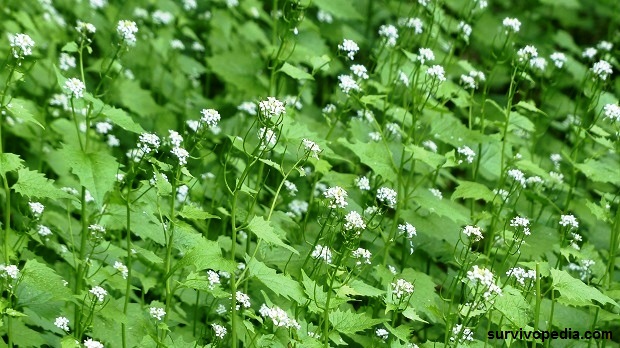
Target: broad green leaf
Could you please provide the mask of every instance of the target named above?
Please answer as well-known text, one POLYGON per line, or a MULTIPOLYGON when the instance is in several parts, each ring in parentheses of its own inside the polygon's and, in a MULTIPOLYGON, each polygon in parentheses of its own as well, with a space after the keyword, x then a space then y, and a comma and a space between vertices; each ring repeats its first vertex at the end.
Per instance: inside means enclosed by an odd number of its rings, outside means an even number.
POLYGON ((6 107, 7 110, 10 114, 19 119, 36 124, 43 129, 46 129, 43 125, 36 120, 34 115, 37 111, 36 104, 29 100, 17 98, 12 98, 10 102, 6 107))
POLYGON ((300 304, 304 304, 308 301, 300 284, 287 275, 277 273, 275 269, 270 268, 263 263, 253 258, 248 260, 246 259, 247 267, 249 276, 255 277, 266 286, 278 295, 291 299, 300 304))
POLYGON ((360 160, 364 164, 370 167, 375 174, 379 175, 384 179, 392 182, 396 182, 396 168, 394 168, 392 161, 392 155, 384 145, 380 143, 364 143, 360 142, 352 143, 341 137, 338 142, 351 150, 360 160))
MULTIPOLYGON (((304 289, 305 293, 310 300, 310 303, 308 307, 308 311, 315 313, 322 313, 326 307, 327 297, 327 293, 322 286, 306 275, 306 274, 302 269, 302 282, 304 289)), ((330 301, 329 308, 337 308, 338 306, 347 302, 347 299, 333 295, 330 301)))
POLYGON ((413 159, 418 160, 426 164, 432 168, 436 169, 442 166, 446 161, 445 156, 440 155, 436 153, 429 151, 421 147, 413 145, 406 146, 406 151, 413 154, 413 159))
POLYGON ((215 215, 210 214, 204 211, 198 207, 191 205, 185 205, 179 214, 180 216, 188 219, 199 220, 211 219, 212 218, 219 219, 219 217, 215 215))
POLYGON ((247 228, 254 233, 258 238, 262 239, 266 242, 274 245, 282 247, 292 252, 297 255, 300 253, 294 248, 284 242, 282 237, 275 233, 274 228, 271 224, 262 217, 255 216, 250 222, 247 228))
POLYGON ((61 49, 62 52, 67 52, 71 53, 74 52, 78 52, 78 47, 76 43, 74 42, 69 42, 65 44, 61 49))
POLYGON ((150 91, 142 88, 138 80, 127 80, 125 79, 120 81, 116 89, 120 91, 118 97, 121 104, 136 114, 143 117, 159 113, 161 109, 152 96, 150 91))
POLYGON ((548 116, 546 113, 536 107, 533 103, 524 101, 520 101, 514 106, 517 108, 521 108, 523 109, 531 112, 540 114, 544 116, 548 116))
POLYGON ((540 0, 540 3, 543 4, 551 6, 563 7, 574 10, 580 9, 581 5, 578 0, 540 0))
POLYGON ((487 202, 492 201, 495 195, 493 193, 488 187, 482 184, 475 182, 463 181, 459 181, 459 186, 455 190, 450 200, 454 200, 458 198, 464 198, 466 199, 471 198, 475 200, 481 199, 487 202))
POLYGON ((518 290, 508 285, 503 288, 502 295, 495 298, 494 302, 494 306, 499 312, 503 314, 502 318, 509 321, 511 326, 518 327, 526 327, 533 315, 532 309, 529 303, 525 299, 519 290, 518 290))
POLYGON ((27 306, 36 312, 37 307, 55 301, 68 301, 72 299, 71 290, 63 284, 63 278, 57 274, 45 264, 39 262, 36 260, 32 259, 27 261, 23 268, 19 271, 22 275, 21 281, 16 291, 18 302, 18 306, 27 306))
POLYGON ((389 324, 388 323, 384 323, 384 325, 390 333, 391 333, 399 339, 404 342, 408 342, 410 341, 412 328, 406 325, 401 325, 397 327, 393 327, 389 324))
POLYGON ((57 188, 53 185, 53 180, 47 179, 43 174, 36 171, 32 171, 26 168, 20 168, 18 171, 18 181, 11 187, 14 191, 24 196, 31 197, 56 199, 63 198, 74 198, 71 195, 57 188))
POLYGON ((262 94, 266 89, 257 77, 259 72, 263 67, 263 63, 259 56, 243 51, 238 50, 216 55, 207 58, 207 62, 213 72, 224 81, 243 91, 251 90, 255 94, 262 94))
POLYGON ((560 297, 557 297, 558 301, 567 305, 578 306, 587 306, 596 305, 593 300, 602 304, 612 304, 620 309, 620 305, 594 287, 587 285, 580 280, 573 277, 565 271, 552 268, 550 271, 552 276, 554 289, 560 291, 560 297))
POLYGON ((362 17, 355 7, 353 2, 338 0, 340 1, 322 0, 315 0, 314 3, 321 9, 332 14, 334 17, 344 19, 362 19, 362 17))
POLYGON ((12 171, 19 169, 23 167, 22 160, 19 155, 11 153, 2 153, 0 156, 0 175, 4 176, 7 172, 12 171))
POLYGON ((103 116, 109 119, 113 123, 118 126, 128 131, 139 134, 146 132, 141 126, 132 119, 130 115, 123 110, 106 105, 102 111, 103 116))
POLYGON ((221 252, 219 245, 217 242, 202 238, 197 242, 195 247, 184 255, 182 259, 178 261, 167 275, 166 278, 171 275, 179 269, 189 266, 194 266, 198 270, 212 269, 225 271, 230 273, 235 271, 235 265, 229 260, 223 258, 221 252))
POLYGON ((112 190, 116 180, 116 174, 120 165, 112 155, 102 151, 90 152, 87 153, 80 149, 66 144, 60 151, 65 157, 73 173, 78 176, 80 182, 91 194, 95 198, 95 202, 100 206, 103 204, 105 195, 112 190))
POLYGON ((284 65, 278 70, 293 78, 297 80, 314 80, 314 77, 310 74, 303 70, 288 63, 284 63, 284 65))
POLYGON ((384 319, 376 319, 371 317, 364 313, 357 313, 350 311, 344 311, 337 309, 329 313, 329 320, 335 330, 344 334, 353 334, 367 329, 384 322, 384 319))
POLYGON ((372 286, 361 280, 356 279, 349 282, 348 285, 351 290, 350 295, 359 296, 363 296, 376 297, 381 296, 385 294, 385 290, 376 288, 372 286))
POLYGON ((408 307, 402 313, 405 317, 413 321, 418 321, 426 323, 429 323, 420 317, 418 315, 415 309, 408 307))
POLYGON ((601 160, 596 160, 589 158, 583 163, 574 165, 591 180, 593 181, 605 183, 611 183, 616 185, 620 185, 620 164, 618 161, 611 158, 605 158, 601 160))

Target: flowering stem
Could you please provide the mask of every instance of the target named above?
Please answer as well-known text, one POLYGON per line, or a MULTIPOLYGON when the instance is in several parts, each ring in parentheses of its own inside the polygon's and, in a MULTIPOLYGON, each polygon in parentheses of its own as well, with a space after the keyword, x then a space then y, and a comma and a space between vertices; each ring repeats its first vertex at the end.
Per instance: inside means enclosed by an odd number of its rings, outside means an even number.
MULTIPOLYGON (((131 290, 132 260, 132 256, 131 251, 132 248, 131 243, 131 209, 130 205, 131 203, 130 198, 131 189, 133 182, 133 178, 129 180, 127 196, 125 201, 126 203, 126 232, 127 264, 127 270, 128 270, 126 282, 125 296, 123 309, 123 313, 126 318, 128 309, 129 301, 131 290)), ((122 322, 121 326, 122 330, 122 344, 123 348, 127 348, 126 324, 122 322)))
POLYGON ((333 290, 332 290, 339 266, 341 262, 344 258, 344 252, 337 256, 338 257, 334 266, 335 267, 331 277, 327 291, 327 296, 323 316, 323 334, 324 344, 326 348, 330 348, 329 341, 329 317, 330 301, 332 296, 333 290))
MULTIPOLYGON (((76 278, 75 293, 78 294, 83 290, 84 283, 83 281, 87 266, 87 261, 85 260, 88 228, 88 220, 86 217, 86 188, 82 186, 81 193, 81 224, 82 222, 79 256, 79 263, 76 278)), ((75 314, 76 332, 80 332, 81 326, 81 312, 80 307, 76 305, 75 314)))

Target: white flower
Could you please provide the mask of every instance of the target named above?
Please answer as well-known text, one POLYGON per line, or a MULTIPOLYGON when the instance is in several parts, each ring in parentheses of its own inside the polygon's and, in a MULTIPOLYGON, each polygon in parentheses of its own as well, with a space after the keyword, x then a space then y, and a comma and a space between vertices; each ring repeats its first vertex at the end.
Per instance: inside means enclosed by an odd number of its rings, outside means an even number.
POLYGON ((417 235, 417 231, 415 227, 409 223, 407 222, 404 224, 399 224, 398 227, 397 227, 401 234, 406 234, 407 238, 411 240, 412 237, 417 235))
POLYGON ((62 317, 57 317, 54 322, 54 325, 60 329, 65 331, 69 333, 70 329, 68 325, 69 323, 69 319, 61 316, 62 317))
POLYGON ((274 117, 278 117, 285 114, 286 110, 284 104, 276 98, 272 97, 268 97, 267 100, 262 100, 264 101, 259 102, 259 107, 261 112, 267 119, 271 119, 274 117))
POLYGON ((183 166, 187 164, 187 159, 189 156, 189 152, 183 148, 179 147, 173 147, 170 152, 175 156, 176 156, 179 161, 179 165, 183 166))
POLYGON ((42 225, 38 225, 37 227, 37 231, 40 236, 45 237, 51 235, 52 233, 49 227, 42 225))
POLYGON ((295 196, 298 190, 296 185, 292 182, 288 180, 285 180, 283 184, 286 189, 291 196, 295 196))
POLYGON ((506 32, 519 32, 521 24, 521 23, 518 19, 514 18, 510 18, 506 17, 503 21, 503 25, 506 29, 506 32))
POLYGON ((396 27, 392 25, 382 25, 379 30, 378 32, 380 36, 384 37, 385 42, 388 47, 392 47, 396 45, 396 42, 399 36, 398 31, 396 27))
POLYGON ((94 9, 100 9, 106 6, 107 4, 107 0, 89 0, 90 6, 94 9))
POLYGON ((250 299, 248 295, 240 291, 237 291, 236 293, 237 309, 241 308, 239 304, 243 305, 243 307, 248 308, 251 306, 250 301, 250 299))
POLYGON ((568 228, 575 228, 575 229, 579 227, 579 224, 575 216, 571 215, 561 215, 561 219, 559 223, 560 225, 565 227, 568 226, 570 227, 568 228))
POLYGON ((320 245, 318 243, 310 256, 316 259, 322 259, 328 264, 330 264, 332 260, 332 253, 329 247, 320 245))
POLYGON ((550 57, 554 64, 557 68, 562 68, 566 62, 567 60, 567 58, 565 54, 560 52, 554 52, 550 57))
POLYGON ((552 172, 549 172, 550 177, 557 183, 562 183, 564 178, 564 175, 561 173, 557 173, 559 172, 550 171, 552 172))
POLYGON ((90 34, 88 33, 93 34, 96 32, 96 28, 93 24, 85 22, 80 21, 78 20, 75 28, 78 33, 85 35, 90 34))
POLYGON ((431 140, 426 140, 422 142, 422 144, 423 146, 432 152, 436 153, 438 149, 436 143, 431 140))
POLYGON ((313 158, 319 159, 318 155, 321 151, 319 145, 310 140, 304 138, 305 139, 302 139, 303 146, 304 144, 305 151, 311 153, 313 158))
POLYGON ((479 9, 481 10, 485 9, 488 5, 488 1, 484 0, 476 0, 473 2, 477 2, 478 4, 479 9))
POLYGON ((613 73, 611 64, 604 60, 600 60, 599 62, 595 63, 591 69, 592 72, 596 75, 602 80, 606 80, 608 76, 612 74, 613 73))
POLYGON ((525 235, 531 235, 529 226, 530 222, 529 219, 523 217, 517 216, 511 220, 510 225, 512 227, 522 228, 525 235))
POLYGON ((462 232, 464 234, 474 242, 477 242, 484 238, 483 237, 482 232, 480 228, 476 226, 466 225, 468 226, 465 226, 462 232))
POLYGON ((480 283, 486 287, 485 292, 482 296, 487 299, 494 294, 499 295, 503 294, 501 288, 496 285, 494 279, 494 274, 489 270, 485 268, 480 268, 476 265, 474 265, 471 271, 467 271, 467 277, 472 284, 476 284, 480 283))
POLYGON ((538 54, 537 50, 534 46, 528 45, 523 48, 519 49, 517 53, 518 61, 520 62, 524 62, 528 61, 532 58, 534 58, 538 56, 538 54))
POLYGON ((233 8, 238 6, 239 4, 238 0, 225 0, 226 4, 228 8, 233 8))
POLYGON ((461 75, 460 80, 461 78, 461 83, 463 84, 466 89, 475 89, 478 87, 476 82, 474 78, 468 75, 461 75))
POLYGON ((212 323, 212 327, 215 333, 215 336, 220 339, 223 339, 227 333, 227 331, 225 327, 214 323, 213 325, 212 323))
POLYGON ((604 51, 611 51, 613 47, 613 44, 607 41, 602 41, 597 44, 597 48, 604 51))
POLYGON ((67 79, 64 85, 64 89, 68 91, 71 96, 77 98, 81 98, 83 97, 83 93, 85 89, 86 88, 84 83, 79 79, 75 78, 70 78, 68 79, 67 79))
POLYGON ((4 272, 0 275, 4 278, 9 277, 13 279, 17 279, 19 276, 19 270, 17 266, 15 265, 10 265, 6 266, 3 264, 1 265, 0 266, 0 271, 4 272))
POLYGON ((444 199, 443 198, 442 192, 439 190, 435 188, 429 188, 429 190, 433 196, 434 196, 440 200, 444 199))
POLYGON ((389 333, 386 329, 382 328, 380 328, 376 330, 375 333, 377 337, 384 341, 388 339, 389 335, 389 333))
POLYGON ((270 318, 275 326, 280 327, 290 328, 301 329, 301 327, 296 320, 290 318, 286 312, 280 308, 276 306, 269 307, 265 304, 262 304, 259 310, 259 314, 263 317, 270 318))
POLYGON ((59 68, 64 71, 66 71, 72 68, 76 68, 76 58, 68 54, 68 53, 63 52, 60 54, 59 61, 59 68))
POLYGON ((257 107, 256 103, 248 101, 244 101, 246 102, 242 102, 237 108, 238 110, 243 111, 251 115, 255 116, 257 113, 257 107))
POLYGON ((213 290, 216 284, 220 284, 220 276, 215 272, 211 270, 208 270, 207 273, 207 279, 209 283, 209 289, 213 290))
POLYGON ((525 176, 523 172, 517 169, 512 169, 508 171, 508 176, 510 177, 516 182, 520 183, 522 187, 525 187, 526 185, 526 181, 525 176))
POLYGON ((344 93, 348 95, 351 90, 359 91, 361 90, 360 86, 357 83, 351 76, 352 75, 339 75, 338 78, 340 82, 339 81, 339 86, 344 93))
POLYGON ((402 27, 411 28, 413 29, 414 34, 422 34, 423 32, 423 23, 421 19, 413 17, 409 17, 411 18, 399 18, 397 22, 398 25, 402 27))
POLYGON ((103 302, 105 298, 106 295, 108 294, 106 290, 103 288, 99 286, 96 286, 90 289, 92 290, 88 291, 95 296, 99 302, 103 302))
POLYGON ((392 293, 397 297, 395 298, 401 299, 402 296, 412 294, 414 291, 414 285, 409 282, 403 279, 396 279, 398 280, 394 283, 390 283, 393 289, 392 293))
POLYGON ((127 279, 128 275, 128 270, 127 266, 122 263, 118 261, 116 261, 113 266, 113 268, 120 272, 123 279, 127 279))
POLYGON ((164 308, 156 307, 150 307, 149 312, 150 316, 154 318, 159 321, 163 320, 162 319, 166 314, 164 308))
POLYGON ((357 110, 356 116, 366 121, 367 122, 372 123, 374 120, 374 113, 370 110, 357 110))
POLYGON ((616 104, 606 104, 604 107, 604 113, 605 117, 610 119, 612 122, 616 122, 620 121, 620 106, 616 104))
POLYGON ((511 276, 515 278, 517 282, 521 284, 523 286, 525 286, 525 280, 528 279, 536 279, 536 272, 532 270, 530 270, 526 271, 526 270, 520 267, 510 268, 506 273, 506 274, 509 278, 511 276))
POLYGON ((582 57, 589 59, 593 59, 596 55, 598 52, 596 48, 590 47, 584 50, 582 54, 582 57))
POLYGON ((323 193, 325 198, 329 199, 328 207, 333 209, 340 208, 345 208, 348 204, 346 200, 348 195, 346 191, 342 188, 338 186, 334 186, 329 188, 323 193))
POLYGON ((361 265, 362 263, 367 264, 371 264, 370 259, 372 255, 371 252, 363 248, 358 248, 352 252, 352 256, 356 259, 363 259, 359 261, 356 261, 356 265, 361 265))
POLYGON ((459 22, 457 29, 458 28, 459 33, 461 33, 466 40, 468 40, 472 32, 472 27, 468 24, 463 21, 459 22))
POLYGON ((295 199, 295 200, 291 201, 288 206, 290 213, 295 217, 301 217, 303 214, 307 212, 309 204, 305 201, 295 199))
POLYGON ((323 10, 319 9, 317 13, 317 18, 319 22, 328 23, 328 24, 333 22, 333 18, 331 14, 323 10))
POLYGON ((9 35, 10 46, 12 47, 13 56, 18 59, 22 59, 26 56, 32 55, 32 48, 34 47, 35 43, 29 35, 20 33, 13 35, 9 35))
POLYGON ((174 39, 170 41, 170 47, 173 49, 180 50, 184 50, 185 48, 185 46, 181 40, 177 39, 174 39))
POLYGON ((409 87, 410 83, 409 77, 401 70, 399 70, 398 79, 405 87, 409 87))
POLYGON ((347 56, 350 60, 353 60, 355 55, 359 50, 359 46, 353 41, 348 39, 344 39, 342 43, 338 45, 338 49, 345 52, 347 56))
POLYGON ((530 67, 535 68, 541 71, 543 71, 546 69, 547 63, 546 59, 542 57, 536 57, 534 58, 533 58, 529 61, 530 67))
POLYGON ((450 337, 450 341, 453 342, 457 341, 457 345, 461 345, 465 344, 466 341, 473 341, 473 332, 468 328, 463 328, 462 324, 458 324, 453 327, 452 332, 453 335, 450 337))
POLYGON ((104 348, 104 345, 98 341, 94 340, 91 339, 93 338, 89 338, 83 341, 85 348, 104 348))
POLYGON ((355 211, 350 211, 345 217, 345 221, 344 228, 346 231, 355 230, 362 230, 366 228, 366 225, 361 215, 355 211))
POLYGON ((91 233, 93 236, 97 236, 100 234, 105 234, 106 232, 105 226, 104 228, 103 226, 96 224, 91 224, 88 228, 88 229, 91 233))
POLYGON ((396 198, 398 193, 394 190, 390 188, 384 187, 382 187, 378 189, 376 196, 377 200, 385 204, 389 207, 394 208, 397 202, 396 198))
POLYGON ((97 122, 95 125, 95 129, 97 133, 102 134, 106 134, 113 129, 113 125, 111 123, 107 122, 97 122))
POLYGON ((355 185, 361 190, 366 191, 370 190, 370 185, 369 180, 367 177, 363 176, 359 177, 357 177, 354 181, 355 185))
POLYGON ((336 106, 333 104, 330 103, 326 105, 322 110, 323 113, 328 114, 334 113, 336 110, 336 106))
POLYGON ((370 132, 368 134, 371 140, 377 142, 381 141, 382 137, 380 132, 370 132))
POLYGON ((273 130, 269 128, 261 127, 258 132, 258 136, 260 140, 260 149, 263 150, 270 148, 276 145, 277 140, 277 136, 273 130))
POLYGON ((439 81, 442 82, 446 80, 445 76, 445 72, 443 67, 439 65, 435 65, 426 70, 426 74, 430 76, 430 77, 439 81))
POLYGON ((28 203, 32 213, 35 218, 40 218, 45 208, 46 207, 42 204, 38 202, 30 202, 28 203))
POLYGON ((182 0, 184 10, 186 11, 190 11, 195 9, 197 8, 197 4, 196 0, 182 0))
MULTIPOLYGON (((473 161, 476 155, 476 154, 470 147, 466 146, 462 146, 457 149, 457 152, 462 155, 466 157, 466 161, 471 164, 473 161)), ((459 165, 462 161, 463 160, 459 160, 459 165)))
POLYGON ((156 153, 161 143, 160 138, 156 134, 148 133, 142 133, 139 137, 138 149, 142 151, 145 155, 153 151, 156 153))
POLYGON ((352 73, 356 76, 365 80, 369 78, 366 67, 360 64, 353 64, 350 69, 352 73))
POLYGON ((129 46, 134 46, 136 42, 136 38, 135 34, 138 32, 138 28, 135 22, 128 20, 122 20, 118 22, 117 31, 123 41, 129 46))
POLYGON ((162 25, 166 25, 173 21, 174 20, 174 16, 170 12, 159 10, 155 10, 152 14, 152 18, 154 23, 162 25))
POLYGON ((423 64, 427 61, 432 61, 436 59, 432 50, 428 48, 421 48, 419 49, 418 62, 419 60, 421 64, 423 64))

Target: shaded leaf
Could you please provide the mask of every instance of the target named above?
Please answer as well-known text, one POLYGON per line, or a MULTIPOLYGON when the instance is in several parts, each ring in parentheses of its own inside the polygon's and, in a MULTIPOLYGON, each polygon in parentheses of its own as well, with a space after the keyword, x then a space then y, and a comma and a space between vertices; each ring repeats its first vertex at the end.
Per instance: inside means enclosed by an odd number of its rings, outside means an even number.
POLYGON ((573 277, 565 271, 552 268, 550 271, 552 276, 554 289, 560 291, 560 297, 558 297, 558 301, 565 304, 575 306, 584 306, 595 305, 593 300, 603 304, 608 304, 608 303, 620 308, 620 305, 607 296, 603 294, 597 289, 584 283, 580 280, 573 277))
POLYGON ((254 233, 258 238, 262 239, 268 243, 278 246, 282 247, 298 255, 300 254, 296 249, 285 243, 279 235, 274 232, 274 227, 267 221, 262 217, 255 216, 250 222, 247 228, 254 233))
POLYGON ((452 195, 451 200, 454 200, 458 198, 471 198, 475 200, 481 199, 487 202, 492 201, 495 195, 493 193, 489 188, 484 185, 475 182, 463 181, 459 181, 459 186, 457 187, 452 195))
POLYGON ((253 258, 249 259, 249 262, 246 258, 247 267, 249 275, 255 277, 266 286, 278 295, 291 299, 300 304, 304 304, 308 301, 304 294, 304 290, 300 284, 287 275, 277 273, 275 269, 270 268, 263 263, 253 258))
POLYGON ((329 313, 329 320, 334 329, 344 334, 353 334, 357 332, 365 330, 384 321, 384 319, 376 319, 371 317, 364 313, 357 313, 349 311, 343 311, 338 309, 329 313))
POLYGON ((278 70, 293 78, 299 80, 314 80, 314 77, 310 74, 303 70, 288 63, 284 63, 284 65, 278 70))
POLYGON ((43 174, 36 171, 32 171, 26 168, 22 168, 18 170, 18 181, 11 187, 14 191, 24 196, 31 197, 58 199, 61 198, 72 198, 74 197, 58 188, 53 185, 53 180, 47 179, 43 174))

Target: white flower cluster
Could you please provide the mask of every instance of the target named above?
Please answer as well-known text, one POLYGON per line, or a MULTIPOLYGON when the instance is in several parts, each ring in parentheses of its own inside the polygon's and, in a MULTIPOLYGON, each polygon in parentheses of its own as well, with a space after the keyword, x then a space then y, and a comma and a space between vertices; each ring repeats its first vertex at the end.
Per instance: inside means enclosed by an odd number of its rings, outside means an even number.
POLYGON ((393 289, 392 293, 396 296, 397 299, 401 299, 404 295, 410 295, 414 292, 414 288, 413 284, 409 282, 404 279, 396 279, 398 280, 394 283, 390 283, 393 289))
POLYGON ((432 195, 438 199, 441 200, 443 199, 443 195, 441 191, 439 189, 433 188, 429 188, 429 193, 430 191, 432 195))
POLYGON ((406 18, 402 17, 404 18, 399 18, 397 22, 398 26, 409 28, 413 29, 414 34, 422 34, 423 32, 423 23, 421 19, 419 18, 412 17, 406 18))
POLYGON ((382 328, 378 328, 375 332, 376 336, 380 339, 384 341, 388 339, 389 337, 389 333, 386 329, 382 328))
POLYGON ((213 325, 212 323, 212 327, 215 333, 215 336, 220 339, 223 339, 227 333, 227 329, 223 326, 214 323, 213 325))
POLYGON ((572 228, 576 229, 579 227, 579 223, 575 217, 574 215, 561 215, 561 218, 559 223, 560 225, 565 227, 567 226, 572 229, 572 228))
POLYGON ((83 97, 83 93, 85 89, 86 88, 84 83, 79 79, 75 78, 70 78, 65 81, 65 83, 63 87, 68 93, 72 98, 81 98, 83 97))
POLYGON ((464 234, 474 242, 477 242, 483 239, 482 231, 480 227, 468 225, 466 226, 465 226, 462 232, 464 234))
POLYGON ((59 61, 59 69, 66 71, 76 67, 76 58, 68 54, 68 53, 63 52, 60 54, 59 61))
POLYGON ((617 104, 606 104, 604 107, 604 116, 613 122, 620 122, 620 106, 617 104))
POLYGON ((209 289, 212 290, 213 290, 216 284, 220 284, 220 276, 215 272, 211 270, 208 270, 207 273, 207 279, 209 283, 209 289))
POLYGON ((122 263, 118 261, 117 260, 114 264, 113 268, 120 272, 123 279, 127 279, 128 275, 128 270, 127 266, 122 263))
POLYGON ((347 231, 352 231, 350 230, 358 231, 362 230, 366 228, 366 225, 361 215, 355 211, 351 211, 345 216, 345 220, 344 229, 347 231))
POLYGON ((237 306, 236 307, 237 311, 240 307, 240 304, 244 306, 242 307, 248 308, 251 306, 250 299, 248 295, 240 291, 238 291, 236 292, 236 296, 237 306))
POLYGON ((321 9, 319 9, 317 13, 317 20, 320 22, 327 23, 329 24, 333 22, 333 17, 330 13, 325 11, 321 9))
POLYGON ((269 148, 271 148, 275 146, 277 141, 277 137, 275 132, 272 129, 264 127, 259 128, 258 136, 260 141, 260 147, 259 145, 260 150, 265 150, 269 148))
POLYGON ((69 321, 69 319, 65 317, 61 316, 62 317, 57 317, 54 322, 54 325, 60 329, 66 331, 64 332, 69 332, 70 330, 69 325, 68 327, 69 321))
POLYGON ((434 53, 431 49, 427 48, 421 48, 420 47, 419 52, 417 59, 421 64, 425 64, 425 62, 435 60, 435 57, 434 53))
POLYGON ((516 267, 509 269, 506 273, 507 277, 511 277, 511 276, 515 278, 517 282, 523 286, 525 286, 525 281, 528 279, 536 280, 536 273, 534 270, 530 270, 526 271, 526 270, 520 267, 516 267))
POLYGON ((164 25, 166 25, 170 23, 174 20, 174 17, 172 13, 166 11, 158 10, 160 9, 156 10, 152 13, 152 19, 155 24, 164 25))
POLYGON ((157 152, 158 149, 161 143, 160 138, 156 134, 150 133, 142 133, 139 137, 138 150, 142 151, 142 154, 148 154, 152 152, 157 152))
POLYGON ((106 290, 103 288, 99 286, 96 286, 90 289, 92 290, 88 291, 95 296, 99 302, 103 302, 105 298, 106 295, 108 294, 106 290))
POLYGON ((295 196, 298 190, 297 186, 292 182, 288 180, 284 180, 283 184, 289 195, 294 196, 295 196))
POLYGON ((472 32, 472 26, 463 21, 460 21, 457 27, 459 34, 460 32, 467 42, 472 32))
POLYGON ((457 342, 457 345, 462 345, 466 343, 466 342, 470 342, 473 341, 473 332, 471 329, 467 328, 463 328, 462 324, 458 324, 453 327, 452 332, 452 336, 450 337, 450 341, 453 342, 457 342))
POLYGON ((342 43, 338 45, 338 49, 345 52, 347 56, 350 60, 353 60, 355 55, 359 50, 359 45, 358 47, 357 43, 352 40, 346 39, 344 39, 342 43))
POLYGON ((92 24, 91 23, 83 22, 78 20, 75 28, 77 32, 83 35, 92 34, 96 33, 96 27, 92 24))
POLYGON ((568 263, 567 267, 569 271, 577 272, 578 273, 581 280, 585 281, 589 278, 592 273, 591 267, 595 264, 595 261, 587 259, 583 259, 585 260, 580 260, 579 264, 573 263, 568 263))
POLYGON ((559 69, 563 67, 567 60, 567 58, 565 54, 561 52, 555 52, 549 56, 551 60, 558 69, 559 67, 559 69))
POLYGON ((370 190, 370 184, 369 179, 365 176, 360 176, 362 177, 358 177, 354 180, 354 184, 361 190, 366 191, 370 190))
POLYGON ((217 127, 218 123, 221 119, 221 117, 218 111, 213 109, 202 109, 201 112, 202 116, 201 118, 201 122, 211 128, 217 127))
POLYGON ((394 190, 390 188, 384 187, 382 187, 378 189, 376 196, 377 200, 383 203, 389 207, 393 209, 396 205, 397 201, 397 192, 394 190))
POLYGON ((503 21, 503 25, 506 29, 506 33, 513 32, 515 33, 520 31, 521 22, 518 20, 519 19, 506 17, 503 21))
POLYGON ((369 77, 367 70, 365 66, 360 64, 355 64, 351 66, 350 69, 353 74, 354 75, 364 80, 368 79, 369 77))
POLYGON ((517 51, 517 55, 518 61, 522 63, 524 62, 528 62, 530 59, 535 58, 539 55, 537 50, 534 46, 528 45, 517 51))
POLYGON ((461 75, 460 79, 462 84, 463 84, 466 89, 471 89, 473 90, 478 88, 479 84, 479 82, 483 82, 487 79, 486 78, 484 73, 480 71, 470 71, 468 75, 461 75))
POLYGON ((280 308, 276 306, 269 307, 263 303, 259 310, 259 314, 263 317, 270 318, 275 326, 287 328, 293 328, 298 330, 302 328, 295 319, 290 318, 286 312, 280 308))
POLYGON ((104 226, 97 224, 92 224, 88 226, 88 230, 90 231, 92 236, 97 237, 101 237, 106 234, 106 230, 104 226))
POLYGON ((159 321, 163 320, 162 319, 166 314, 164 308, 156 307, 151 307, 150 306, 149 311, 150 316, 159 321))
POLYGON ((522 228, 525 235, 528 236, 531 234, 529 225, 530 223, 529 219, 522 217, 518 216, 513 218, 510 222, 510 226, 513 227, 522 228))
POLYGON ((2 272, 0 275, 4 278, 8 277, 12 279, 17 279, 19 276, 19 268, 15 265, 10 265, 6 266, 4 264, 0 265, 0 272, 2 272))
MULTIPOLYGON (((465 156, 467 163, 472 164, 476 154, 470 147, 466 146, 462 146, 457 149, 457 153, 461 155, 465 156)), ((463 160, 459 160, 458 163, 461 164, 463 160)))
POLYGON ((446 81, 445 72, 444 68, 439 65, 435 65, 426 70, 426 74, 432 78, 434 80, 436 80, 440 82, 446 81))
POLYGON ((386 46, 390 47, 394 47, 399 36, 398 31, 396 27, 392 25, 382 25, 379 29, 378 34, 383 37, 385 42, 386 46))
POLYGON ((138 32, 138 28, 135 22, 128 20, 122 20, 118 22, 117 31, 123 41, 129 46, 134 46, 136 42, 136 38, 135 34, 138 32))
POLYGON ((311 255, 313 258, 318 259, 323 259, 327 264, 331 264, 332 258, 332 253, 329 247, 320 245, 321 244, 317 244, 311 255))
POLYGON ((104 346, 101 342, 91 339, 93 338, 89 338, 85 340, 83 342, 85 348, 104 348, 104 346))
POLYGON ((37 231, 40 236, 45 237, 51 235, 52 233, 49 227, 48 227, 44 225, 38 225, 37 227, 37 231))
POLYGON ((10 46, 12 47, 13 56, 18 59, 22 59, 26 56, 32 55, 32 48, 34 47, 35 43, 29 35, 20 33, 13 35, 9 35, 10 46))
POLYGON ((401 234, 405 234, 407 239, 410 239, 417 235, 417 231, 415 227, 409 223, 407 222, 404 224, 399 224, 397 227, 401 234))
POLYGON ((610 63, 604 60, 600 60, 599 62, 595 63, 591 69, 591 71, 601 79, 601 80, 605 81, 613 72, 612 67, 610 63))
POLYGON ((29 206, 34 218, 38 220, 41 216, 45 208, 45 206, 39 202, 28 202, 29 206))
POLYGON ((292 201, 291 201, 288 206, 290 214, 294 217, 300 217, 305 213, 307 212, 309 206, 308 202, 296 199, 292 201))
POLYGON ((177 132, 173 130, 169 130, 169 135, 168 140, 172 146, 170 153, 176 157, 179 161, 179 165, 183 166, 187 163, 187 159, 189 156, 189 152, 180 146, 183 141, 183 137, 177 132))
POLYGON ((494 278, 494 274, 489 270, 485 268, 480 268, 476 265, 474 265, 471 271, 467 271, 467 277, 472 284, 481 284, 486 287, 483 297, 487 299, 494 294, 499 295, 503 294, 501 288, 495 284, 494 278))
POLYGON ((321 151, 319 145, 312 141, 304 138, 302 141, 303 144, 306 152, 309 152, 312 156, 318 160, 319 159, 318 155, 321 151))
POLYGON ((344 93, 348 95, 352 90, 356 91, 360 91, 362 89, 351 75, 340 75, 338 76, 339 82, 339 86, 340 88, 343 92, 344 93))
POLYGON ((524 174, 521 170, 517 169, 512 169, 508 171, 507 175, 513 179, 514 181, 518 183, 524 188, 526 187, 526 179, 524 174))
POLYGON ((352 253, 353 258, 358 259, 358 261, 356 261, 356 265, 361 265, 362 263, 371 265, 370 259, 372 255, 370 251, 366 249, 362 248, 359 248, 355 250, 352 253))
POLYGON ((345 200, 348 196, 347 192, 343 188, 338 186, 334 186, 329 188, 323 193, 325 198, 329 199, 328 207, 333 209, 340 208, 345 208, 349 203, 345 200))
POLYGON ((267 100, 259 101, 259 108, 264 117, 271 120, 274 117, 278 117, 285 114, 286 110, 284 104, 276 98, 272 97, 268 97, 267 100))

